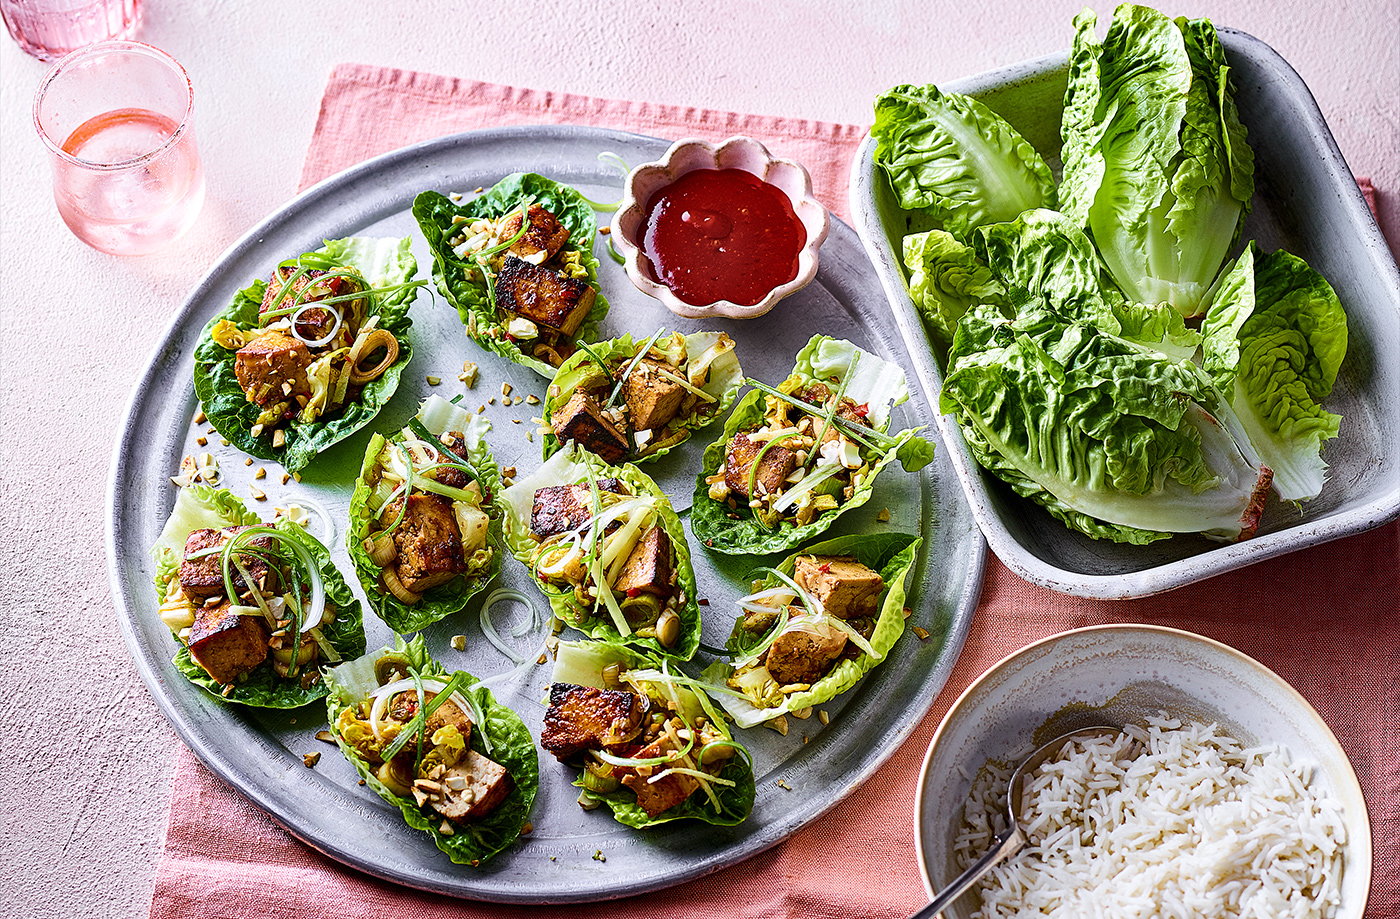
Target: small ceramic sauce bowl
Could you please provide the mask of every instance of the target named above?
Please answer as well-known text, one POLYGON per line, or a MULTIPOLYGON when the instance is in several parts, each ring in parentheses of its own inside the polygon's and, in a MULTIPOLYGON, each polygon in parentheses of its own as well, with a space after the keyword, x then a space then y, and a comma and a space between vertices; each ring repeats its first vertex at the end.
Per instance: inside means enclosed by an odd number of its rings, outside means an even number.
POLYGON ((672 145, 660 161, 642 164, 633 169, 626 179, 621 203, 611 224, 614 246, 624 259, 625 271, 638 289, 658 300, 676 315, 692 318, 718 316, 740 319, 759 317, 770 311, 781 299, 807 286, 817 275, 819 250, 829 231, 828 211, 813 197, 810 174, 795 161, 774 158, 762 143, 748 136, 735 136, 717 145, 694 139, 681 140, 672 145), (669 287, 655 279, 643 262, 648 205, 654 195, 688 173, 700 169, 739 169, 784 192, 807 237, 799 252, 796 277, 771 289, 758 303, 746 305, 724 300, 698 306, 681 300, 669 287))

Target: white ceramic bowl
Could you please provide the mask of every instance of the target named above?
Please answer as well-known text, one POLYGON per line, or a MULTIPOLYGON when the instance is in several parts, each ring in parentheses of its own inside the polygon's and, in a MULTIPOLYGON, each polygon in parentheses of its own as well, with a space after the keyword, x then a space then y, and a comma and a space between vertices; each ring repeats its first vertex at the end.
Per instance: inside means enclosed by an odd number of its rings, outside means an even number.
MULTIPOLYGON (((1218 722, 1229 734, 1248 744, 1278 744, 1287 750, 1294 763, 1314 767, 1314 783, 1328 791, 1341 806, 1347 837, 1338 919, 1361 919, 1368 898, 1372 858, 1370 825, 1360 786, 1345 752, 1322 718, 1295 689, 1264 665, 1231 647, 1186 631, 1146 625, 1106 625, 1063 632, 1027 646, 994 665, 956 700, 931 742, 916 794, 915 833, 920 868, 929 897, 959 874, 952 857, 952 844, 974 777, 991 760, 1016 762, 1039 742, 1083 726, 1140 722, 1161 710, 1186 719, 1218 722)), ((975 898, 967 894, 943 917, 966 919, 975 898)))
POLYGON ((636 166, 627 176, 621 203, 611 225, 614 245, 624 259, 625 271, 638 289, 658 300, 676 315, 692 318, 716 316, 739 319, 759 317, 770 311, 781 299, 807 286, 817 275, 819 250, 829 231, 828 211, 813 196, 810 176, 804 167, 794 161, 773 157, 762 143, 748 136, 734 136, 717 145, 691 138, 675 142, 661 160, 636 166), (699 169, 731 169, 744 170, 786 193, 806 232, 806 243, 799 253, 797 275, 790 281, 779 286, 754 305, 741 305, 726 300, 699 306, 681 301, 669 288, 650 277, 641 265, 642 236, 645 231, 645 207, 653 194, 689 172, 699 169))

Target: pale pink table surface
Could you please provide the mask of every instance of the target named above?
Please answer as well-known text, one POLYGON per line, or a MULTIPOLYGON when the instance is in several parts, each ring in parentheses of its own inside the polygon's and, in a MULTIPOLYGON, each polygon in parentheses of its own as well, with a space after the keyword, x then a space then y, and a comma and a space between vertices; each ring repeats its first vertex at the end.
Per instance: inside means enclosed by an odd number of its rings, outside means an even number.
MULTIPOLYGON (((174 737, 136 676, 114 622, 102 547, 107 466, 129 390, 186 291, 230 242, 294 192, 326 77, 334 63, 355 60, 556 90, 845 122, 867 122, 872 97, 893 83, 947 80, 1064 48, 1078 0, 931 0, 882 3, 770 0, 766 3, 619 0, 605 4, 336 0, 183 2, 148 0, 144 38, 185 62, 196 85, 200 136, 210 180, 209 204, 192 234, 160 255, 124 261, 92 253, 69 236, 51 206, 46 163, 28 122, 32 90, 45 68, 0 38, 0 552, 7 563, 0 585, 0 695, 9 721, 0 748, 8 768, 0 800, 0 917, 136 917, 146 915, 165 813, 174 737)), ((1380 194, 1380 218, 1390 240, 1400 240, 1400 1, 1365 0, 1335 4, 1207 1, 1161 5, 1169 13, 1199 15, 1251 32, 1280 50, 1310 84, 1355 173, 1372 177, 1380 194)))

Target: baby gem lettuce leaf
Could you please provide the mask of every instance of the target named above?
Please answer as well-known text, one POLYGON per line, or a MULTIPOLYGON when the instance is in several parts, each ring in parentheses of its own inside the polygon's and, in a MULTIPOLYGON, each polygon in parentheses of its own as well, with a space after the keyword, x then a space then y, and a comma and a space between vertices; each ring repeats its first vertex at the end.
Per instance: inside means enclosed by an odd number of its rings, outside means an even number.
POLYGON ((1283 250, 1259 255, 1252 242, 1219 280, 1203 324, 1203 366, 1215 378, 1263 462, 1274 470, 1273 489, 1285 500, 1301 501, 1316 497, 1324 484, 1327 465, 1320 456, 1324 442, 1338 435, 1341 418, 1319 405, 1331 392, 1347 347, 1347 323, 1344 310, 1328 282, 1299 258, 1283 250))
POLYGON ((416 605, 407 605, 382 587, 381 577, 383 569, 375 563, 364 547, 375 514, 369 504, 374 491, 368 480, 378 478, 382 466, 389 461, 391 445, 404 439, 401 431, 386 438, 376 433, 368 444, 360 475, 356 482, 349 509, 350 528, 348 549, 361 584, 374 611, 397 633, 415 632, 449 615, 464 610, 472 598, 481 592, 500 571, 502 554, 501 511, 493 500, 500 487, 499 470, 485 438, 491 424, 478 414, 471 413, 439 397, 433 396, 426 399, 415 418, 431 433, 437 435, 450 431, 463 433, 470 459, 465 463, 474 473, 483 495, 481 508, 490 518, 488 544, 492 554, 485 569, 463 575, 427 591, 416 605))
MULTIPOLYGON (((475 264, 457 257, 448 242, 456 228, 455 217, 471 220, 481 218, 498 219, 518 208, 527 198, 552 212, 571 233, 564 249, 577 249, 591 285, 597 292, 599 262, 592 252, 597 228, 592 206, 577 190, 533 173, 517 173, 507 176, 482 195, 457 204, 441 193, 428 190, 417 195, 412 210, 434 256, 433 276, 439 290, 457 310, 469 336, 481 346, 533 370, 547 378, 554 378, 555 367, 526 353, 505 336, 505 328, 493 304, 488 284, 475 264)), ((598 325, 608 311, 608 302, 599 291, 593 307, 579 331, 579 338, 591 342, 597 335, 598 325)))
MULTIPOLYGON (((868 672, 883 661, 904 631, 905 579, 916 560, 921 539, 903 534, 879 533, 842 536, 813 545, 783 560, 776 568, 791 577, 799 556, 850 556, 880 574, 885 583, 875 628, 868 641, 879 657, 863 653, 855 659, 842 659, 808 690, 787 695, 779 707, 759 708, 742 699, 726 694, 716 694, 715 699, 734 717, 739 727, 748 728, 788 712, 824 703, 849 690, 868 672)), ((722 686, 734 670, 729 664, 718 660, 702 674, 707 682, 722 686)), ((744 639, 754 640, 763 636, 750 634, 743 629, 741 614, 730 641, 731 650, 740 654, 747 650, 744 639)), ((770 574, 761 585, 765 588, 781 586, 779 579, 770 574)))
MULTIPOLYGON (((152 552, 157 568, 155 583, 158 597, 164 597, 177 573, 188 534, 197 529, 260 524, 260 519, 231 491, 197 485, 180 489, 174 508, 152 552)), ((180 643, 173 663, 182 674, 219 700, 260 708, 294 709, 324 697, 328 691, 320 680, 309 687, 301 686, 299 680, 279 677, 273 669, 270 656, 227 696, 222 695, 223 687, 192 659, 186 646, 180 643)), ((326 548, 300 526, 283 518, 274 527, 303 546, 310 554, 322 575, 328 612, 333 610, 333 618, 321 627, 322 636, 344 659, 362 654, 366 645, 360 606, 333 563, 326 548)))
POLYGON ((925 215, 935 227, 963 239, 976 227, 1012 219, 1027 209, 1054 206, 1055 192, 1052 174, 1040 154, 1000 116, 970 97, 942 92, 935 86, 900 85, 877 98, 872 135, 877 142, 875 160, 883 170, 903 209, 925 215))
MULTIPOLYGON (((399 343, 399 356, 384 374, 364 386, 358 399, 345 404, 334 416, 309 422, 294 420, 285 426, 285 445, 280 449, 271 446, 271 435, 254 436, 251 431, 261 409, 248 401, 235 376, 236 351, 223 347, 210 334, 217 322, 228 320, 244 330, 256 327, 259 309, 268 283, 260 278, 237 294, 230 306, 214 317, 204 329, 195 351, 194 388, 210 422, 221 435, 250 456, 281 462, 288 471, 303 470, 318 454, 357 431, 373 419, 396 391, 401 373, 413 355, 408 333, 411 323, 407 312, 418 288, 400 289, 384 295, 372 295, 366 318, 379 315, 379 326, 393 333, 399 343)), ((316 253, 336 263, 358 269, 372 288, 407 284, 417 271, 410 238, 390 239, 358 237, 327 241, 316 253)))
POLYGON ((476 867, 511 845, 520 835, 538 791, 539 773, 536 749, 526 726, 515 712, 496 701, 492 693, 469 674, 462 673, 468 684, 461 692, 484 719, 473 727, 470 748, 498 763, 510 774, 513 788, 503 803, 484 819, 458 826, 450 836, 440 832, 444 819, 429 807, 419 807, 412 798, 398 796, 377 778, 376 769, 337 731, 337 720, 344 709, 359 706, 380 685, 375 676, 375 663, 390 655, 421 676, 449 680, 454 676, 428 655, 422 635, 407 643, 398 635, 392 648, 386 647, 326 671, 328 720, 338 746, 366 783, 383 800, 399 808, 409 826, 428 834, 454 863, 476 867), (489 754, 481 737, 484 732, 490 742, 489 754))

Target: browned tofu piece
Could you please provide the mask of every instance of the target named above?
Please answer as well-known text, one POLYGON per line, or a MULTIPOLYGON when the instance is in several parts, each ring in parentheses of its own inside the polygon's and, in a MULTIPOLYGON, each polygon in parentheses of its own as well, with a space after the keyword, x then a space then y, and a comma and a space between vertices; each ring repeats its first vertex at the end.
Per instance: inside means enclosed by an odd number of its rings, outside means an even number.
MULTIPOLYGON (((195 558, 188 557, 204 550, 224 545, 234 535, 251 527, 235 526, 222 529, 205 528, 192 531, 187 538, 182 561, 177 574, 182 590, 186 595, 201 601, 213 596, 225 594, 225 583, 223 578, 220 553, 214 553, 195 558)), ((251 555, 240 555, 239 560, 256 584, 268 577, 269 569, 266 563, 251 555)), ((275 548, 271 537, 259 536, 252 539, 248 545, 259 550, 271 550, 275 548)), ((231 572, 235 588, 241 592, 249 589, 235 567, 231 572)))
MULTIPOLYGON (((752 442, 744 431, 739 431, 729 442, 726 448, 725 461, 725 480, 730 490, 745 497, 751 497, 748 488, 751 467, 765 445, 752 442)), ((779 443, 763 454, 756 480, 757 491, 762 494, 775 494, 783 491, 785 479, 796 469, 796 455, 779 443)))
POLYGON ((512 780, 503 766, 469 748, 463 757, 437 780, 445 792, 445 797, 433 800, 432 806, 438 813, 454 822, 465 823, 484 818, 500 806, 512 789, 512 780), (466 783, 463 788, 454 789, 458 778, 466 783))
MULTIPOLYGON (((465 570, 462 543, 449 498, 433 494, 411 494, 404 518, 393 534, 397 555, 396 574, 406 589, 415 593, 421 593, 448 581, 465 570)), ((391 521, 397 519, 402 499, 398 499, 386 512, 384 519, 391 521)))
MULTIPOLYGON (((339 275, 323 281, 328 272, 320 269, 309 270, 291 282, 291 290, 284 293, 285 279, 296 273, 296 269, 289 267, 279 267, 270 278, 259 311, 260 316, 272 311, 278 313, 333 296, 352 293, 363 287, 351 279, 339 275), (306 292, 314 286, 314 291, 306 292)), ((335 325, 335 315, 328 309, 308 309, 296 318, 295 329, 303 337, 310 340, 319 340, 330 334, 335 325)), ((349 316, 354 301, 340 301, 336 305, 342 314, 349 316)), ((286 318, 291 314, 285 314, 276 318, 286 318)))
POLYGON ((637 593, 648 593, 663 597, 668 596, 672 593, 671 543, 668 534, 659 526, 653 526, 643 534, 629 556, 614 587, 615 592, 633 596, 637 593))
MULTIPOLYGON (((551 211, 538 204, 533 204, 528 208, 529 226, 524 235, 509 248, 508 252, 532 264, 540 265, 552 258, 569 239, 570 232, 551 211)), ((507 217, 501 226, 499 235, 502 241, 512 238, 521 230, 521 212, 517 210, 507 217)))
POLYGON ((615 425, 604 416, 594 398, 584 391, 576 391, 564 406, 554 412, 550 421, 556 436, 563 442, 573 441, 610 464, 616 464, 626 457, 630 449, 630 441, 615 425))
POLYGON ((235 357, 235 377, 249 400, 261 407, 292 399, 297 395, 309 395, 309 387, 305 371, 313 359, 306 344, 280 331, 273 330, 263 333, 238 350, 235 357))
POLYGON ((676 417, 686 393, 682 386, 660 375, 657 371, 662 369, 675 373, 669 366, 650 359, 643 359, 629 375, 624 384, 624 394, 634 430, 640 431, 661 428, 676 417))
POLYGON ((813 683, 822 677, 845 648, 847 641, 845 633, 829 625, 814 623, 804 617, 791 620, 766 653, 766 667, 780 685, 796 683, 813 683))
MULTIPOLYGON (((585 484, 548 486, 535 491, 531 517, 531 530, 542 539, 583 526, 592 518, 593 514, 590 485, 585 484)), ((618 479, 610 477, 598 480, 600 490, 619 494, 628 494, 618 479)))
MULTIPOLYGON (((687 775, 673 774, 654 782, 630 769, 618 771, 622 774, 621 783, 636 793, 639 806, 651 817, 655 817, 683 802, 700 787, 699 780, 687 775)), ((633 754, 637 758, 649 758, 662 756, 672 752, 674 748, 668 736, 663 735, 654 742, 633 754)), ((667 767, 654 767, 659 771, 667 767)))
POLYGON ((230 603, 226 600, 215 606, 198 608, 187 642, 190 654, 194 661, 219 683, 228 684, 260 665, 268 656, 269 631, 261 616, 241 616, 231 611, 230 603))
POLYGON ((497 303, 500 308, 528 319, 537 325, 571 338, 575 335, 593 306, 596 292, 582 279, 564 277, 550 268, 533 265, 513 255, 507 255, 495 282, 497 303))
MULTIPOLYGON (((465 438, 461 432, 446 432, 438 437, 444 448, 440 457, 440 462, 453 462, 460 461, 464 464, 470 464, 465 438)), ((434 470, 433 475, 439 483, 455 488, 465 488, 472 480, 466 472, 458 469, 444 467, 434 470)))
POLYGON ((878 612, 880 596, 884 588, 884 581, 880 574, 851 557, 817 556, 799 556, 795 563, 794 580, 823 605, 826 612, 843 619, 873 616, 878 612))
POLYGON ((604 689, 561 683, 551 685, 549 706, 545 714, 541 736, 541 745, 563 762, 587 750, 594 749, 610 750, 628 742, 641 730, 645 707, 642 697, 629 691, 604 689))
MULTIPOLYGON (((456 727, 466 742, 470 743, 473 723, 468 713, 463 710, 450 698, 436 708, 427 719, 425 739, 430 738, 436 730, 450 724, 456 727)), ((390 717, 402 723, 408 723, 419 713, 417 690, 410 689, 396 694, 390 701, 387 711, 390 717)), ((436 696, 436 692, 424 689, 424 699, 430 703, 436 696)))

